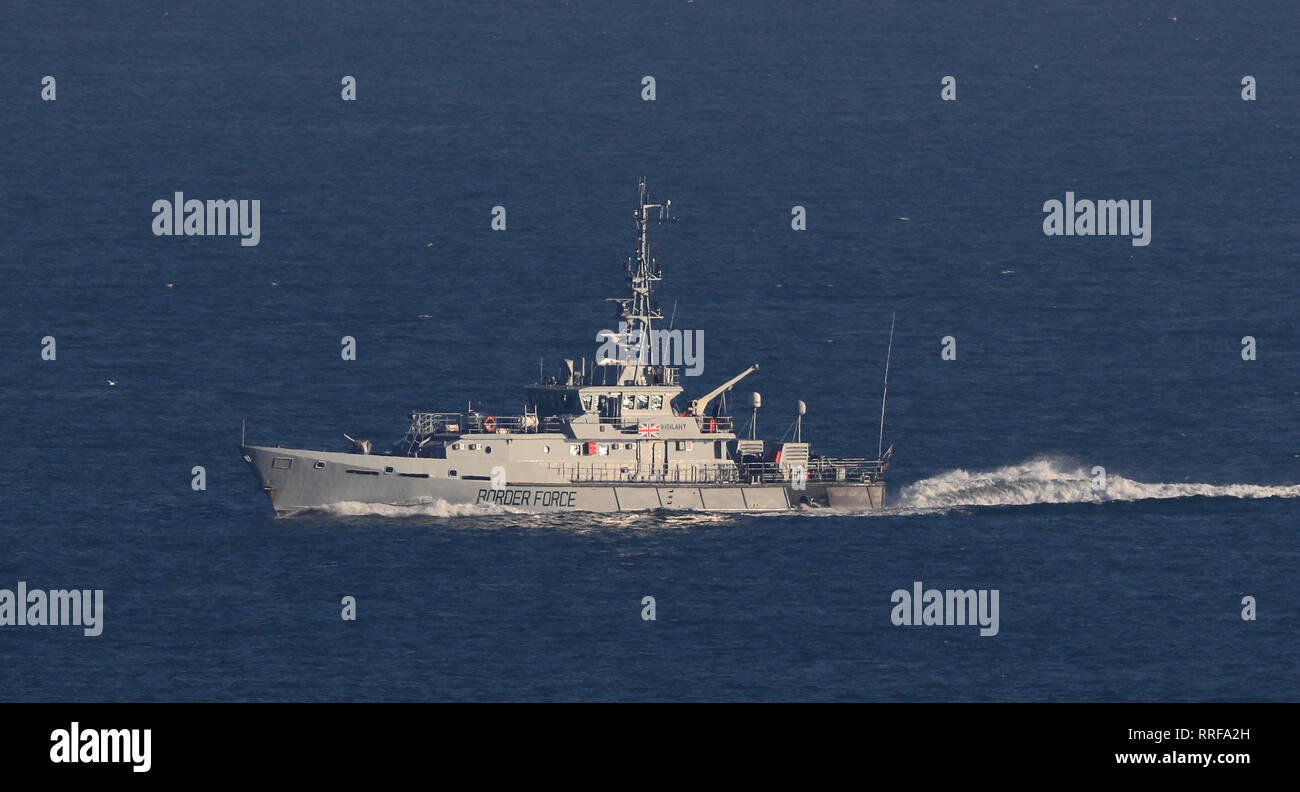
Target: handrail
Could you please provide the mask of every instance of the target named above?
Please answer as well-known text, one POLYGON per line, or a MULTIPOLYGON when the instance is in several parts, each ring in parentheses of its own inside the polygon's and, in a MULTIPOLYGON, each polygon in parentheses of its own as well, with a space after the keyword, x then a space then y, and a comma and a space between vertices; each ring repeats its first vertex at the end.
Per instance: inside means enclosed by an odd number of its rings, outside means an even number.
POLYGON ((798 464, 772 462, 753 462, 741 464, 741 476, 749 481, 780 482, 791 480, 800 468, 809 482, 870 482, 878 480, 883 472, 882 461, 851 458, 838 459, 821 457, 798 464))
POLYGON ((547 462, 545 468, 561 479, 574 483, 592 482, 603 483, 639 483, 692 484, 738 483, 740 479, 738 468, 732 464, 676 466, 656 471, 644 470, 638 471, 634 464, 589 463, 573 462, 547 462))
MULTIPOLYGON (((412 421, 408 434, 416 438, 438 434, 457 434, 488 431, 484 426, 485 418, 492 417, 494 424, 492 431, 504 429, 510 432, 547 432, 560 431, 572 421, 573 416, 549 416, 542 418, 532 414, 491 416, 479 413, 411 412, 410 417, 412 421)), ((641 424, 681 421, 693 421, 702 434, 730 433, 735 429, 732 416, 715 417, 652 413, 648 414, 628 414, 616 416, 593 416, 599 424, 614 427, 624 434, 636 435, 641 424)))
POLYGON ((461 413, 443 413, 411 412, 412 424, 407 434, 419 437, 438 434, 458 434, 478 432, 492 433, 502 429, 512 432, 538 432, 539 420, 535 414, 494 416, 477 413, 472 413, 467 416, 461 413), (485 425, 487 418, 492 418, 493 427, 489 430, 485 425))

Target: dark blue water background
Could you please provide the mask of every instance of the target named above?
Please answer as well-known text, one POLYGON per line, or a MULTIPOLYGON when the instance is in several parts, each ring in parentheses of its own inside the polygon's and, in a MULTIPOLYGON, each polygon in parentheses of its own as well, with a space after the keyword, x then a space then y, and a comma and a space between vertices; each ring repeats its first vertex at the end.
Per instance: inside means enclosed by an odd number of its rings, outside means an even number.
POLYGON ((53 627, 0 629, 0 699, 149 700, 342 699, 1296 699, 1300 642, 1297 272, 1300 13, 1294 3, 931 3, 311 3, 280 10, 245 2, 156 3, 0 10, 0 404, 0 585, 105 590, 105 634, 53 627), (757 361, 763 428, 780 434, 805 399, 807 435, 824 454, 874 453, 889 317, 897 311, 886 441, 898 445, 888 515, 448 517, 436 510, 275 520, 235 448, 242 418, 256 442, 342 449, 344 431, 385 444, 401 436, 410 409, 518 409, 542 358, 592 356, 633 244, 631 216, 639 177, 678 214, 658 246, 677 327, 705 331, 703 390, 757 361), (153 236, 151 203, 178 190, 193 198, 260 198, 262 242, 153 236), (939 588, 999 589, 1001 632, 892 626, 890 593, 917 580, 939 588), (1082 198, 1152 200, 1152 244, 1136 248, 1123 238, 1046 238, 1041 204, 1070 190, 1082 198), (1111 498, 1085 502, 1092 465, 1111 475, 1111 498), (358 102, 340 101, 342 75, 358 78, 358 102), (508 207, 508 231, 489 230, 492 206, 508 207), (791 206, 807 206, 808 231, 790 230, 791 206), (942 76, 957 77, 958 101, 940 102, 942 76), (58 78, 56 102, 39 101, 43 75, 58 78), (341 336, 358 338, 358 360, 340 360, 341 336), (344 594, 358 598, 357 622, 339 619, 344 594), (191 466, 206 466, 208 490, 191 491, 191 466), (1240 100, 1244 74, 1257 78, 1259 100, 1240 100), (940 338, 957 338, 958 360, 940 360, 940 338), (657 101, 641 101, 641 76, 657 78, 657 101), (43 336, 57 337, 57 362, 40 360, 43 336), (1258 621, 1241 620, 1244 595, 1258 599, 1258 621), (1240 359, 1244 335, 1257 338, 1258 360, 1240 359), (657 621, 641 620, 644 595, 656 597, 657 621))

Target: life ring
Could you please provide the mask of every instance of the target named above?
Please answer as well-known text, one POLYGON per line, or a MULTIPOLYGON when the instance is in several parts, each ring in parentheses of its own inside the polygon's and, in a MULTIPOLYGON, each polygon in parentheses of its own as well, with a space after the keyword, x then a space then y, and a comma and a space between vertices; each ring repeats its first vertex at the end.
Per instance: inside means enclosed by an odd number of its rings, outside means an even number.
POLYGON ((493 432, 496 427, 496 422, 493 416, 488 416, 483 421, 483 428, 485 432, 493 432))
POLYGON ((716 418, 709 418, 707 433, 716 433, 716 423, 717 425, 716 418))

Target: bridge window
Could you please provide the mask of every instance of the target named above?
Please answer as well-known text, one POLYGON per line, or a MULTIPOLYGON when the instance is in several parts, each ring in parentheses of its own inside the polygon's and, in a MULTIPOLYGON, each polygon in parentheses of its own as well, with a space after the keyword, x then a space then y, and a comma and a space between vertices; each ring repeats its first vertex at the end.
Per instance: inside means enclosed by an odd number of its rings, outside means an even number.
POLYGON ((619 406, 622 396, 618 393, 612 393, 605 396, 601 396, 599 401, 600 409, 600 415, 603 417, 616 417, 619 413, 619 406))
POLYGON ((657 411, 662 410, 663 406, 663 394, 656 394, 651 396, 650 397, 650 409, 657 411))

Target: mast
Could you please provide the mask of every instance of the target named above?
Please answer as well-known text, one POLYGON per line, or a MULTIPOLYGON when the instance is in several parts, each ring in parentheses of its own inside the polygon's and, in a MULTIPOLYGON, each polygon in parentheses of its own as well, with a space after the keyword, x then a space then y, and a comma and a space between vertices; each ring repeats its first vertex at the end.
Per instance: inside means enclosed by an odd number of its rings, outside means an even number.
MULTIPOLYGON (((627 260, 624 266, 631 296, 624 298, 609 298, 620 304, 620 317, 626 326, 626 335, 619 338, 619 346, 635 352, 635 360, 622 360, 617 363, 619 384, 647 384, 646 373, 656 367, 648 365, 653 320, 663 319, 662 313, 651 300, 656 284, 662 280, 662 271, 651 252, 648 236, 648 227, 651 220, 662 221, 668 219, 671 202, 655 203, 649 200, 645 179, 639 182, 639 199, 634 218, 638 234, 638 245, 635 254, 627 260)), ((668 365, 661 361, 659 369, 668 365)))

